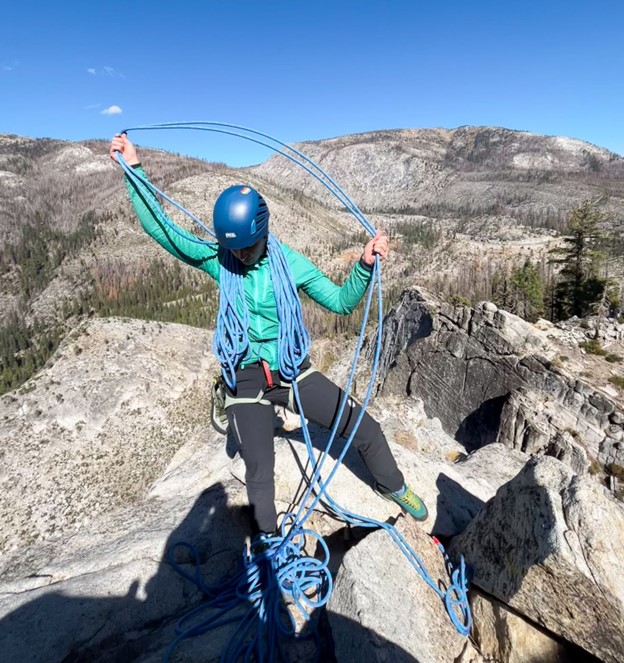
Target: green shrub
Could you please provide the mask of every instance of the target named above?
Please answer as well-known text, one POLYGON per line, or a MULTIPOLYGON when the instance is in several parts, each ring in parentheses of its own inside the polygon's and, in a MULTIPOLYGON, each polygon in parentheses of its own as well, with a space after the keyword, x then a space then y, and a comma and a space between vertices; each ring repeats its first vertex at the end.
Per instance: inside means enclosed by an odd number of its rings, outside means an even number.
POLYGON ((608 474, 617 478, 621 481, 624 481, 624 467, 616 463, 609 463, 605 468, 608 474))
POLYGON ((601 473, 602 469, 600 464, 596 459, 592 459, 590 465, 588 469, 589 474, 594 475, 601 473))
POLYGON ((467 298, 461 295, 456 294, 452 296, 451 300, 452 304, 456 305, 460 305, 468 307, 472 307, 472 302, 467 298))
POLYGON ((590 354, 604 356, 608 354, 602 347, 599 342, 595 339, 590 339, 592 340, 584 341, 579 343, 579 347, 586 350, 590 354))
POLYGON ((612 384, 621 389, 624 389, 624 377, 618 376, 613 376, 609 378, 609 380, 612 384))
POLYGON ((612 363, 618 363, 622 362, 622 356, 615 354, 608 354, 604 357, 606 361, 612 363))

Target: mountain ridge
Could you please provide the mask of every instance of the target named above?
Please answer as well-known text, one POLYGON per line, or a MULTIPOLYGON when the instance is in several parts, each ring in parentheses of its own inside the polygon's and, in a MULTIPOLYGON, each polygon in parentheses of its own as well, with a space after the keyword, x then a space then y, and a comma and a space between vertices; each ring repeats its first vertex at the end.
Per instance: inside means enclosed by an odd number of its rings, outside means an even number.
MULTIPOLYGON (((374 226, 386 229, 392 240, 392 253, 383 270, 389 305, 406 285, 417 282, 433 290, 475 301, 491 298, 497 273, 505 273, 528 260, 540 266, 543 278, 553 278, 548 259, 571 212, 584 199, 595 200, 610 229, 622 230, 624 215, 624 158, 576 139, 543 136, 500 128, 467 126, 454 129, 408 129, 375 131, 297 144, 331 174, 367 215, 374 226)), ((129 282, 150 279, 147 266, 156 259, 163 262, 156 270, 173 270, 176 260, 158 247, 138 226, 124 187, 122 173, 109 158, 107 141, 68 142, 0 134, 0 331, 16 319, 30 329, 37 321, 70 329, 102 299, 100 275, 108 274, 108 293, 126 292, 129 282)), ((305 254, 339 282, 359 255, 366 236, 315 179, 277 154, 261 165, 238 169, 142 147, 139 154, 152 181, 208 223, 219 191, 232 184, 246 182, 262 191, 270 205, 272 229, 278 238, 305 254)), ((203 291, 198 272, 182 264, 180 278, 196 293, 203 291)), ((191 231, 192 224, 175 209, 170 216, 191 231)), ((179 291, 164 295, 181 303, 179 291)))
MULTIPOLYGON (((413 129, 369 132, 323 140, 298 143, 294 146, 316 161, 347 188, 356 202, 368 210, 381 212, 408 206, 416 210, 428 204, 438 204, 442 211, 452 212, 472 205, 475 212, 491 212, 494 205, 522 210, 524 202, 539 206, 551 205, 568 210, 585 197, 602 196, 605 183, 615 182, 613 211, 622 212, 624 193, 624 159, 615 153, 579 140, 558 136, 553 137, 492 127, 461 127, 457 129, 413 129), (563 192, 548 192, 549 187, 563 186, 563 192), (508 202, 512 188, 517 190, 508 202), (566 186, 571 178, 575 187, 566 186), (496 184, 496 191, 487 189, 496 184), (484 197, 477 206, 478 196, 484 197), (470 183, 470 191, 463 190, 470 183)), ((275 180, 286 179, 302 190, 326 202, 330 199, 310 178, 306 178, 280 156, 276 155, 257 167, 257 171, 275 180)))

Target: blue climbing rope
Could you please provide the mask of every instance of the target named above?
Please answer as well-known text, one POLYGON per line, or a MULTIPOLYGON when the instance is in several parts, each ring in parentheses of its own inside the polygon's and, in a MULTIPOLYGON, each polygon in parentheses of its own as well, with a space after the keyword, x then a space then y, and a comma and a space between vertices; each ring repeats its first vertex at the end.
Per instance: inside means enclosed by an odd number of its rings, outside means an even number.
MULTIPOLYGON (((237 623, 219 657, 222 662, 249 661, 253 653, 256 661, 288 663, 288 656, 283 647, 283 639, 307 639, 297 635, 297 624, 294 616, 283 599, 286 594, 302 615, 319 608, 326 603, 332 591, 333 579, 328 569, 329 551, 323 538, 313 530, 303 529, 295 536, 286 534, 282 525, 282 534, 265 540, 266 548, 256 552, 244 549, 237 572, 212 585, 206 585, 200 570, 200 557, 196 548, 185 542, 176 543, 168 550, 168 560, 172 567, 185 578, 196 585, 205 597, 203 601, 179 620, 176 627, 176 637, 166 652, 165 661, 169 661, 175 650, 183 641, 224 625, 237 623), (193 573, 189 573, 176 559, 176 551, 182 548, 189 552, 193 563, 193 573), (316 542, 321 552, 320 557, 301 557, 301 550, 306 540, 316 542)), ((315 631, 311 628, 309 637, 316 637, 315 631)))
MULTIPOLYGON (((320 501, 324 500, 338 517, 353 525, 384 529, 417 572, 439 596, 457 630, 466 637, 470 632, 472 620, 467 597, 468 580, 463 556, 458 569, 454 569, 440 542, 434 539, 444 558, 450 581, 448 588, 432 578, 414 550, 394 526, 350 512, 339 505, 328 493, 328 487, 350 446, 372 394, 381 350, 382 308, 381 270, 378 256, 373 267, 374 287, 369 288, 361 327, 347 383, 327 445, 316 460, 296 381, 300 365, 309 352, 310 339, 302 317, 301 306, 288 264, 278 241, 270 234, 268 252, 279 321, 278 355, 280 375, 292 383, 294 399, 301 416, 304 439, 313 470, 297 512, 284 515, 279 535, 264 541, 262 551, 244 551, 239 572, 216 586, 205 586, 199 570, 199 555, 188 543, 174 544, 169 553, 170 562, 183 576, 197 585, 208 600, 181 620, 177 637, 167 653, 167 660, 180 641, 233 621, 240 621, 220 658, 224 663, 250 659, 252 650, 258 661, 288 661, 280 641, 280 636, 295 636, 294 621, 284 602, 284 596, 306 621, 314 611, 327 603, 331 594, 332 578, 328 568, 329 553, 322 537, 303 526, 320 501), (349 397, 370 312, 374 290, 377 294, 377 331, 371 376, 357 421, 329 475, 323 480, 321 472, 337 435, 338 425, 349 397), (175 559, 175 549, 186 546, 194 558, 195 572, 189 575, 175 559), (306 556, 304 550, 306 538, 317 543, 324 552, 322 559, 306 556), (250 606, 241 618, 241 604, 250 606), (199 613, 211 612, 208 617, 200 618, 199 613)), ((223 252, 218 319, 214 337, 214 350, 221 363, 226 381, 233 389, 236 368, 246 351, 248 321, 239 262, 228 252, 223 252)), ((163 129, 188 129, 217 132, 242 138, 267 147, 291 160, 321 182, 373 237, 375 229, 339 185, 306 155, 268 135, 239 125, 216 122, 184 122, 135 127, 124 131, 163 129)), ((129 178, 172 203, 214 237, 213 233, 195 217, 127 165, 118 152, 118 160, 129 178)), ((156 211, 160 221, 190 240, 192 235, 182 232, 162 212, 156 211)), ((197 239, 198 243, 215 244, 197 239)))
POLYGON ((247 333, 249 325, 249 315, 245 300, 242 269, 241 264, 230 251, 223 251, 221 265, 219 291, 219 306, 215 331, 213 339, 213 350, 220 362, 223 376, 230 389, 234 390, 236 381, 235 375, 236 369, 246 352, 249 343, 247 333))

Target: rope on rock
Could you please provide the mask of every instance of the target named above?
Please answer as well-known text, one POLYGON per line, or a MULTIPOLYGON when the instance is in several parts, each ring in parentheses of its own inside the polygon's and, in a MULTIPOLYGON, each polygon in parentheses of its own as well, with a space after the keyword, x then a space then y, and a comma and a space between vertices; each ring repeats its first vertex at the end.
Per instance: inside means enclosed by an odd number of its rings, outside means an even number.
MULTIPOLYGON (((294 621, 283 600, 296 607, 305 620, 328 601, 332 591, 332 578, 328 568, 329 551, 322 537, 303 526, 320 501, 324 500, 339 518, 352 525, 384 529, 417 572, 440 597, 453 624, 462 635, 469 636, 472 620, 467 595, 466 567, 462 556, 459 569, 455 570, 439 541, 434 541, 443 554, 450 580, 448 588, 434 580, 408 542, 394 526, 350 512, 331 498, 327 489, 351 444, 372 394, 381 350, 382 310, 381 270, 378 256, 373 267, 374 288, 369 288, 361 328, 343 397, 326 447, 316 460, 296 381, 300 364, 308 353, 310 340, 302 318, 300 303, 287 262, 278 241, 271 235, 268 246, 271 273, 280 322, 279 345, 279 371, 292 384, 295 401, 300 414, 307 452, 314 469, 297 512, 284 515, 279 535, 266 540, 261 551, 244 551, 239 571, 216 586, 206 586, 201 576, 197 551, 187 543, 174 544, 169 552, 170 562, 184 577, 195 583, 207 599, 179 622, 178 636, 168 651, 166 661, 180 641, 221 625, 240 620, 221 657, 223 663, 233 663, 241 657, 248 662, 253 651, 257 661, 287 660, 280 638, 295 636, 294 621), (371 375, 358 420, 331 472, 324 481, 321 472, 336 437, 339 423, 351 390, 372 302, 373 290, 377 292, 377 331, 371 375), (175 560, 175 550, 180 547, 188 549, 194 558, 195 570, 190 575, 175 560), (321 560, 305 555, 304 548, 306 537, 316 542, 324 552, 321 560), (208 610, 213 614, 202 619, 198 614, 208 610)), ((223 368, 226 381, 233 387, 236 366, 244 354, 248 320, 239 314, 247 309, 236 305, 245 296, 238 262, 228 250, 231 259, 223 262, 220 287, 220 311, 213 346, 223 368)), ((217 122, 184 122, 135 127, 124 131, 163 129, 185 129, 218 132, 258 143, 284 156, 305 170, 324 185, 373 237, 375 228, 336 182, 303 153, 261 132, 236 125, 217 122)), ((117 153, 118 160, 128 177, 171 202, 214 237, 212 232, 189 212, 169 198, 124 162, 121 154, 117 153)), ((179 232, 163 213, 158 219, 179 232)))

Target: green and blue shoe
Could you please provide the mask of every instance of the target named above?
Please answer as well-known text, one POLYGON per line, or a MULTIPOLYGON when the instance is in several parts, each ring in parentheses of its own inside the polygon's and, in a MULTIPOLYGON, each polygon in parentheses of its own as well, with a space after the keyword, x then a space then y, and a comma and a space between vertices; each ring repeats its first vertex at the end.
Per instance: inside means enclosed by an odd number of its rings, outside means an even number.
POLYGON ((377 486, 377 492, 384 498, 397 504, 406 512, 416 520, 422 522, 428 518, 428 511, 422 499, 405 483, 403 489, 396 492, 386 492, 382 490, 380 486, 377 486))

